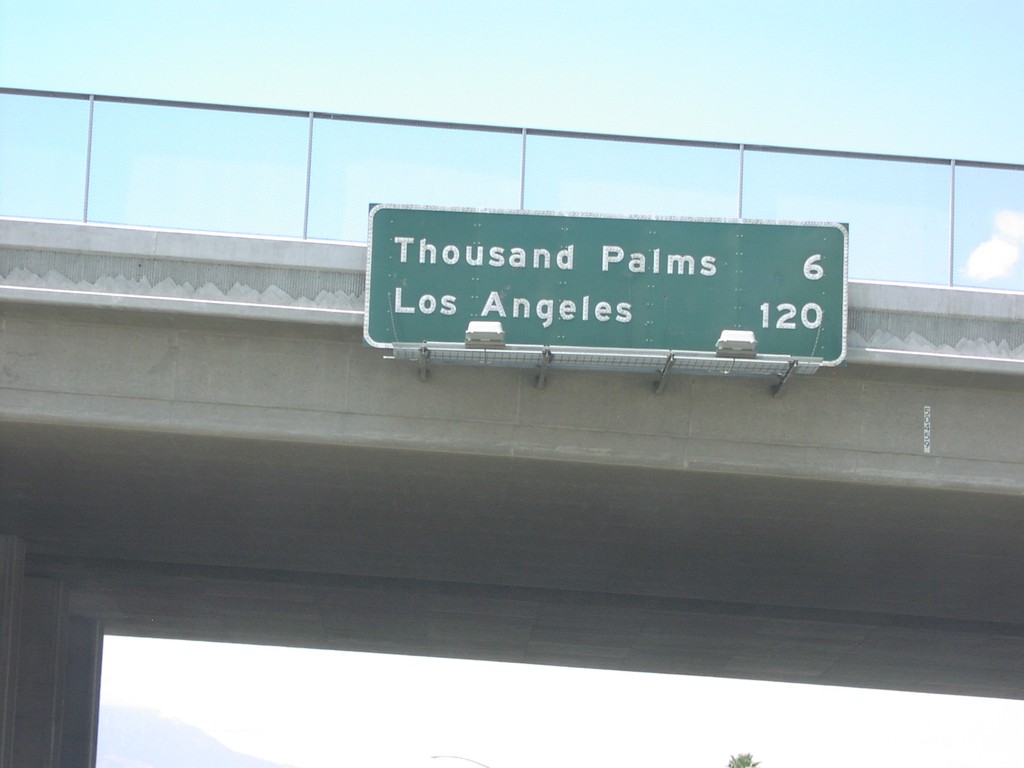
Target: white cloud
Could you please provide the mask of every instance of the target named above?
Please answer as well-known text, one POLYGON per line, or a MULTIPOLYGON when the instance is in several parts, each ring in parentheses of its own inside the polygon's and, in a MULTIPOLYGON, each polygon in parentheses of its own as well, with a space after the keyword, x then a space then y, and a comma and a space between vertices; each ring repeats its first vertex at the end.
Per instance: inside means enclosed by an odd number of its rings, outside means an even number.
POLYGON ((997 214, 995 221, 998 235, 1015 242, 1019 244, 1024 241, 1024 213, 1009 211, 1002 211, 997 214))
POLYGON ((1024 245, 1024 213, 1009 211, 1000 211, 995 218, 995 233, 991 238, 974 249, 967 260, 966 267, 967 276, 971 279, 983 282, 1010 275, 1020 258, 1022 245, 1024 245))
POLYGON ((992 238, 976 248, 969 257, 966 266, 967 276, 973 280, 988 281, 996 278, 1009 276, 1020 257, 1020 247, 997 236, 992 238))

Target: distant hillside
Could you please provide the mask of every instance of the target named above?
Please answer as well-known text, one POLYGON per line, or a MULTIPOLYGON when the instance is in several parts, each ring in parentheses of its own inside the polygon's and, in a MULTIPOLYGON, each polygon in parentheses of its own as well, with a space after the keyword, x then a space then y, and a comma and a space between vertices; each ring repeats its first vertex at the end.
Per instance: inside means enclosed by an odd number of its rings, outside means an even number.
POLYGON ((153 713, 129 708, 105 707, 101 709, 96 768, 290 768, 285 766, 234 752, 197 728, 162 718, 153 713))

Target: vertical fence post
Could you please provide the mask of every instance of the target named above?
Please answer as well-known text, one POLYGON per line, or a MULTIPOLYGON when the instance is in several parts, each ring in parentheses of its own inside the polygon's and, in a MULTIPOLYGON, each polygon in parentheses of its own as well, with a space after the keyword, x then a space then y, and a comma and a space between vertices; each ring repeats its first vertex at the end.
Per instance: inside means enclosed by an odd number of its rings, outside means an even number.
POLYGON ((738 186, 738 195, 737 218, 742 219, 743 215, 744 174, 744 165, 745 145, 740 143, 739 148, 738 186))
POLYGON ((525 185, 526 163, 526 152, 527 130, 524 126, 522 130, 521 159, 520 192, 519 209, 523 211, 525 203, 525 185))
POLYGON ((302 237, 308 239, 308 230, 310 199, 312 154, 313 146, 314 114, 311 110, 308 116, 307 164, 306 171, 305 194, 302 237))
POLYGON ((93 137, 94 113, 95 98, 94 95, 89 95, 89 107, 86 154, 83 207, 83 223, 88 223, 89 196, 90 192, 91 160, 93 137))
POLYGON ((950 175, 950 197, 949 220, 949 251, 948 255, 949 259, 948 286, 951 287, 954 285, 954 248, 955 226, 955 187, 956 161, 954 158, 950 163, 951 174, 950 175))

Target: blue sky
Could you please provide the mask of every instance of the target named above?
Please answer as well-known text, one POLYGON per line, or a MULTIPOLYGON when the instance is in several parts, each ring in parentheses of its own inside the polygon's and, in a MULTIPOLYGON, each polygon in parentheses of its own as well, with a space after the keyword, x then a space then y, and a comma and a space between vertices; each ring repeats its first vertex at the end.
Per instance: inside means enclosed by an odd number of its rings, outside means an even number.
POLYGON ((484 123, 1024 163, 1019 128, 1024 122, 1019 73, 1024 70, 1024 51, 1018 35, 1024 24, 1024 3, 866 0, 861 2, 596 2, 524 0, 515 4, 445 0, 434 2, 319 2, 99 0, 0 0, 0 82, 6 86, 484 123))
MULTIPOLYGON (((855 2, 600 2, 463 2, 195 0, 0 0, 0 85, 10 87, 528 127, 1023 163, 1024 2, 867 1, 855 2)), ((430 766, 429 754, 463 753, 495 767, 623 764, 724 765, 730 754, 751 750, 766 768, 819 766, 823 752, 835 768, 917 761, 936 767, 1019 760, 1024 704, 772 687, 666 679, 556 671, 534 684, 558 692, 578 687, 584 698, 563 701, 564 712, 591 716, 562 723, 594 739, 593 722, 602 723, 600 750, 580 760, 542 721, 525 716, 526 694, 488 700, 488 712, 520 726, 523 737, 510 744, 483 728, 477 741, 441 740, 416 742, 417 754, 393 755, 387 766, 430 766), (733 719, 726 733, 709 721, 680 735, 668 714, 702 708, 733 719), (618 692, 596 706, 590 679, 618 692), (618 706, 619 699, 644 703, 632 720, 618 706), (815 724, 796 733, 783 728, 786 723, 815 724), (752 703, 736 718, 737 697, 752 703), (663 726, 653 741, 643 724, 663 726), (640 743, 661 750, 640 753, 640 743)), ((211 730, 236 745, 303 768, 331 766, 331 745, 264 725, 244 735, 223 713, 248 712, 255 698, 223 699, 237 684, 214 675, 228 670, 226 658, 250 659, 247 652, 212 649, 204 662, 174 644, 144 647, 112 641, 104 679, 105 696, 118 703, 142 703, 211 730), (160 670, 200 669, 206 702, 183 698, 184 672, 159 677, 160 670)), ((1003 179, 998 197, 988 176, 966 176, 963 190, 984 199, 963 256, 985 251, 1014 270, 1024 241, 1024 185, 1014 176, 1003 179)), ((388 671, 375 667, 357 697, 371 695, 383 677, 401 675, 412 686, 397 693, 448 713, 479 711, 478 689, 455 686, 464 682, 511 687, 507 671, 491 674, 476 665, 464 673, 424 664, 421 678, 402 660, 388 671), (453 682, 441 703, 437 674, 453 682)), ((870 187, 903 205, 889 219, 899 248, 924 231, 942 236, 943 193, 926 206, 870 177, 870 187)), ((322 655, 287 661, 279 649, 260 660, 281 701, 294 702, 309 676, 289 664, 328 666, 322 655)), ((860 177, 847 194, 859 208, 877 207, 860 177)), ((348 687, 370 662, 341 655, 348 687)), ((602 178, 585 178, 586 206, 599 207, 602 178)), ((838 186, 827 162, 816 173, 827 196, 838 186)), ((845 220, 844 209, 815 208, 825 220, 845 220)), ((809 218, 794 208, 779 207, 780 217, 809 218)), ((786 200, 798 202, 803 189, 795 184, 786 200)), ((155 185, 148 191, 159 199, 168 187, 155 185)), ((321 714, 342 716, 324 702, 321 714)))

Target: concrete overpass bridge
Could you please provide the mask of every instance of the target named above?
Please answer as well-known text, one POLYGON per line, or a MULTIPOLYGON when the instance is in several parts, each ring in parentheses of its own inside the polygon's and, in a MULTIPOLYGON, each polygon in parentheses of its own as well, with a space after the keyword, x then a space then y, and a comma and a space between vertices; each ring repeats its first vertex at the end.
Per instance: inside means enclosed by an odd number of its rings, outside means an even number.
POLYGON ((437 366, 422 383, 415 365, 388 360, 361 343, 364 249, 357 245, 0 219, 0 629, 0 766, 90 765, 103 632, 277 644, 1024 698, 1024 330, 1024 297, 978 291, 851 283, 848 365, 790 381, 776 398, 762 379, 678 375, 657 395, 642 374, 557 371, 538 389, 533 369, 437 366))

